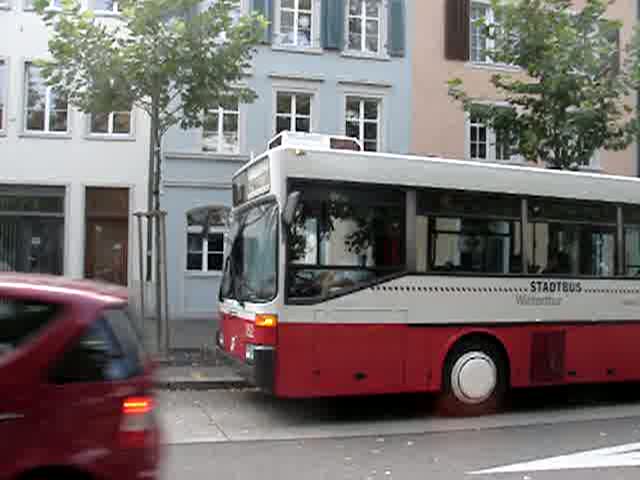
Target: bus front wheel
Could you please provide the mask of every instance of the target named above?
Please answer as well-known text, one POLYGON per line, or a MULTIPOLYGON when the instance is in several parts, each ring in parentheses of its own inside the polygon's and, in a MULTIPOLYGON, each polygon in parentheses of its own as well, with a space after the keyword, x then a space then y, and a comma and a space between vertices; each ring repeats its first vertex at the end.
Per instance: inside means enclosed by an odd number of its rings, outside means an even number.
POLYGON ((455 346, 447 356, 443 371, 442 391, 438 400, 438 410, 445 415, 454 416, 463 416, 478 415, 496 412, 503 406, 508 388, 508 367, 507 360, 499 347, 493 342, 480 338, 463 341, 455 346))

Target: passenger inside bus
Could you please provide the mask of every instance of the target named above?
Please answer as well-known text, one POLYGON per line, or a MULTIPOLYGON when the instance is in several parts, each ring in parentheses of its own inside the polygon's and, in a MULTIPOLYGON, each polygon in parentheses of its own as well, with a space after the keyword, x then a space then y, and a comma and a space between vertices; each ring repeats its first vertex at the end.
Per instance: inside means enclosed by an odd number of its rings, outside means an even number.
POLYGON ((547 266, 542 273, 545 274, 571 274, 571 261, 569 255, 565 252, 552 251, 550 255, 547 266))

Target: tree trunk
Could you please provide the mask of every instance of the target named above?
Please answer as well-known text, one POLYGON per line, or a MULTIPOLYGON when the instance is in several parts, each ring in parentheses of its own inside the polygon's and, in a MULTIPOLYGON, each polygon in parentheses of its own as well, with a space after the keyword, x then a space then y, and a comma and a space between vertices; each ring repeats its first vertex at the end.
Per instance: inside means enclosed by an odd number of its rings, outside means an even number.
MULTIPOLYGON (((152 110, 152 149, 154 169, 152 180, 153 208, 155 215, 153 216, 154 222, 150 225, 154 228, 155 236, 155 240, 154 244, 155 252, 155 269, 156 275, 155 282, 156 312, 157 322, 161 325, 167 325, 163 323, 162 312, 162 306, 163 302, 162 291, 162 267, 163 261, 161 257, 162 253, 160 219, 159 215, 160 207, 160 183, 161 153, 160 149, 161 141, 159 121, 159 109, 155 101, 152 110)), ((161 327, 162 336, 161 343, 158 347, 159 351, 165 354, 163 346, 166 344, 166 337, 168 333, 165 329, 161 327)))

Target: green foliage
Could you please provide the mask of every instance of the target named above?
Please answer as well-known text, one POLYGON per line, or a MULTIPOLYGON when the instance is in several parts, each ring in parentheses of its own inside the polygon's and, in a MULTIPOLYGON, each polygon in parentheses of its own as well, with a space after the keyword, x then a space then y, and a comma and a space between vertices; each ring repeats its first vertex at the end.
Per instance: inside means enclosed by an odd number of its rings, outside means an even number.
POLYGON ((83 11, 76 0, 64 0, 62 11, 48 11, 48 0, 36 0, 36 8, 53 32, 48 45, 52 59, 40 62, 45 80, 68 97, 70 102, 84 112, 106 112, 127 110, 134 105, 151 115, 154 136, 157 140, 172 126, 178 124, 184 128, 201 126, 203 112, 230 97, 236 97, 242 102, 252 102, 256 94, 241 82, 266 23, 262 17, 255 15, 243 16, 237 24, 233 24, 229 13, 238 1, 218 0, 203 8, 198 0, 127 0, 120 2, 122 13, 120 20, 96 18, 91 11, 83 11))
POLYGON ((626 105, 631 84, 627 72, 628 63, 620 67, 618 46, 615 40, 622 24, 605 18, 608 2, 604 0, 587 0, 583 10, 575 11, 570 0, 492 0, 495 22, 491 24, 484 18, 477 23, 489 40, 486 53, 493 62, 519 68, 517 72, 493 74, 490 81, 510 108, 491 105, 480 105, 465 92, 460 78, 448 81, 449 95, 461 104, 463 109, 489 126, 501 132, 526 160, 543 163, 554 168, 571 168, 586 164, 597 149, 617 150, 626 148, 632 141, 634 133, 633 122, 629 120, 630 106, 626 105))

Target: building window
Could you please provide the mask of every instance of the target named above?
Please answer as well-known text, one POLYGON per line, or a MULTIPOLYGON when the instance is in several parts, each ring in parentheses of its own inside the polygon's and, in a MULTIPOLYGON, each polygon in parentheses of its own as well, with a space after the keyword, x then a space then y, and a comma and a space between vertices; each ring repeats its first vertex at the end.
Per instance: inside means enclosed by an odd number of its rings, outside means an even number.
POLYGON ((348 4, 347 41, 347 48, 350 50, 371 53, 379 53, 380 49, 381 30, 382 4, 381 0, 349 0, 348 4))
POLYGON ((7 98, 8 72, 7 64, 5 60, 0 59, 0 132, 5 131, 6 127, 5 123, 6 105, 5 103, 7 98))
POLYGON ((471 6, 470 25, 470 57, 471 61, 481 63, 488 63, 492 61, 487 54, 487 50, 492 48, 493 44, 492 40, 488 39, 483 31, 483 26, 477 23, 482 19, 488 24, 494 23, 493 11, 487 3, 477 2, 472 2, 471 6))
MULTIPOLYGON (((52 8, 57 9, 62 8, 63 2, 63 0, 50 0, 49 3, 49 7, 47 8, 52 8)), ((35 9, 34 5, 34 1, 32 0, 25 0, 24 7, 24 9, 29 10, 35 9)))
POLYGON ((112 112, 110 113, 100 113, 91 115, 90 134, 106 135, 131 135, 131 112, 112 112))
POLYGON ((201 227, 196 226, 188 228, 187 249, 187 270, 192 271, 213 272, 222 270, 224 250, 224 232, 211 229, 207 235, 203 235, 201 227))
POLYGON ((68 103, 65 96, 57 92, 53 87, 47 86, 41 75, 40 68, 27 62, 25 70, 26 107, 25 110, 25 130, 30 132, 63 133, 68 131, 68 103))
POLYGON ((380 101, 377 99, 347 96, 346 101, 346 122, 345 129, 346 135, 359 139, 366 151, 378 151, 380 144, 380 101))
POLYGON ((279 29, 277 36, 277 41, 280 45, 300 47, 311 47, 314 33, 314 29, 313 0, 280 0, 278 13, 279 29))
POLYGON ((91 0, 90 5, 93 10, 101 12, 106 12, 119 13, 119 2, 114 0, 91 0))
POLYGON ((227 207, 213 207, 197 207, 187 213, 187 250, 186 267, 189 272, 218 272, 222 270, 224 253, 224 232, 229 210, 227 207))
POLYGON ((31 273, 63 274, 64 223, 64 211, 65 189, 57 187, 34 186, 0 185, 0 271, 11 271, 31 273))
POLYGON ((509 142, 502 133, 487 126, 479 119, 471 115, 468 121, 468 158, 472 160, 491 161, 504 161, 517 159, 517 155, 514 147, 509 142))
POLYGON ((222 103, 217 108, 211 109, 206 113, 203 123, 203 150, 221 153, 239 153, 239 105, 237 100, 222 103))
POLYGON ((311 105, 312 101, 312 94, 277 92, 276 104, 276 134, 286 130, 294 132, 311 132, 312 109, 311 105))

